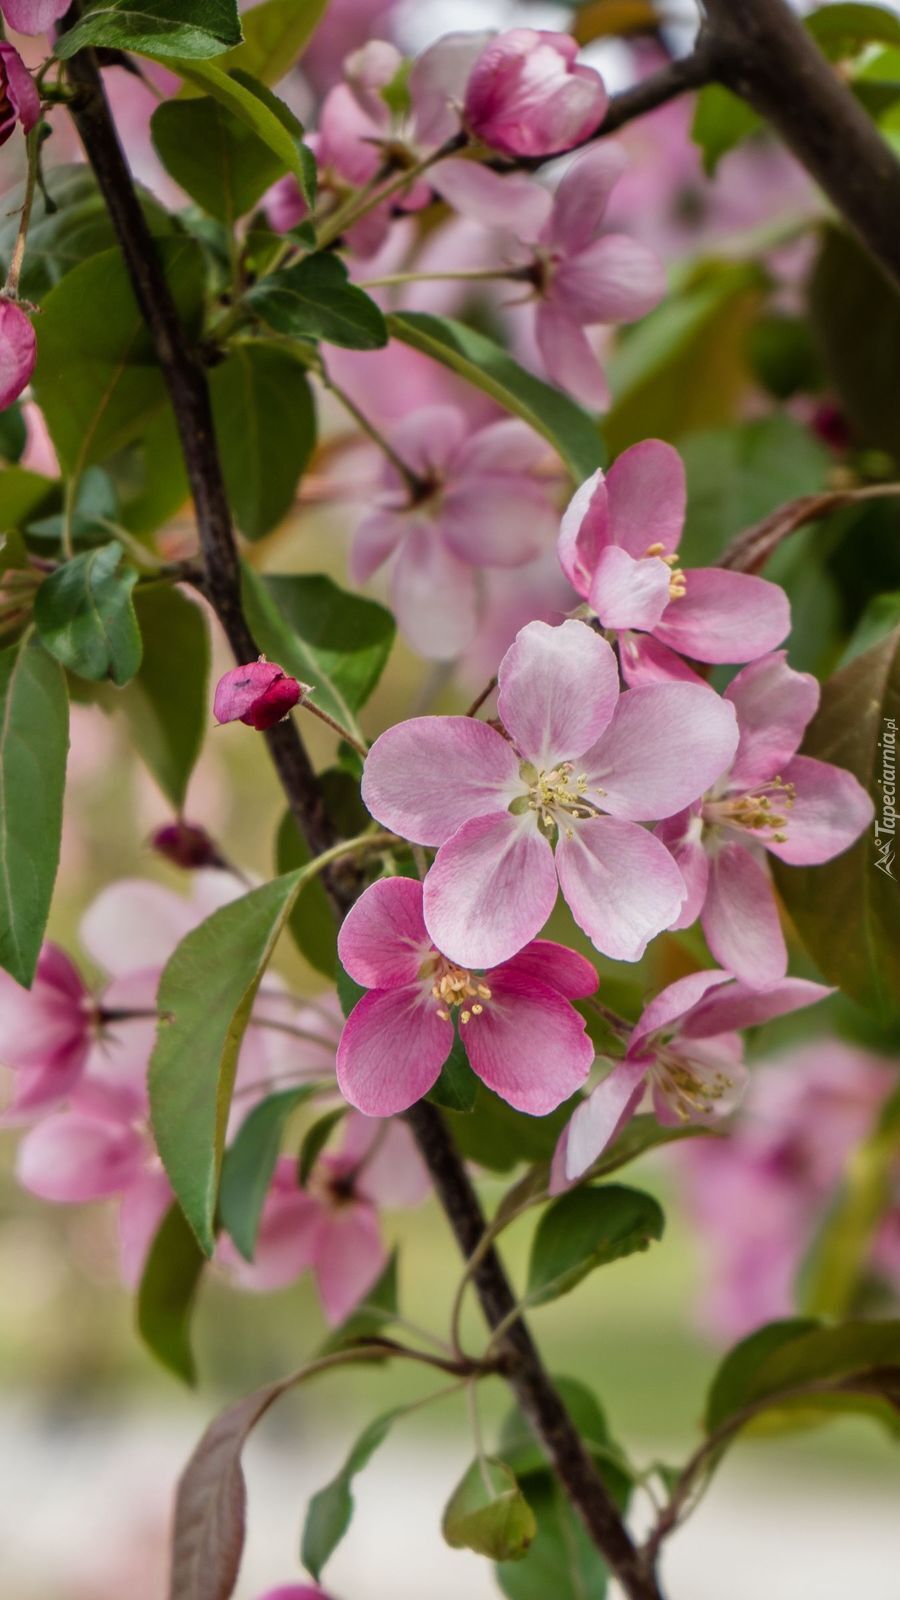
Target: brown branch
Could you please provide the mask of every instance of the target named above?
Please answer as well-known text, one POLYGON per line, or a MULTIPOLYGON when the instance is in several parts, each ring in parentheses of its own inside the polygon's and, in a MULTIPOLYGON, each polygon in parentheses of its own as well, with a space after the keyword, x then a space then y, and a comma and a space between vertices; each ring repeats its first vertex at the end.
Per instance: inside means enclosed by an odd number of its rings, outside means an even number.
POLYGON ((846 507, 879 498, 895 498, 900 495, 900 484, 890 483, 838 490, 827 490, 802 496, 784 504, 755 524, 737 534, 726 547, 718 564, 732 570, 747 573, 758 573, 783 540, 799 529, 846 507))

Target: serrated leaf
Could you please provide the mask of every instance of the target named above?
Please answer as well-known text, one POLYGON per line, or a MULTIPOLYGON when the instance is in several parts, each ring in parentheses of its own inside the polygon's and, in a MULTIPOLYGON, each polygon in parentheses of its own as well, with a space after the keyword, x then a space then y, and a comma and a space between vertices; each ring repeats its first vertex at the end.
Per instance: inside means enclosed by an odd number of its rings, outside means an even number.
POLYGON ((513 1474, 506 1464, 493 1456, 472 1463, 448 1502, 442 1521, 442 1532, 447 1543, 453 1548, 467 1548, 496 1561, 518 1560, 525 1555, 537 1531, 536 1519, 513 1474))
POLYGON ((131 594, 138 577, 137 570, 122 563, 123 547, 117 540, 79 555, 63 564, 41 584, 34 603, 34 618, 42 643, 71 672, 97 682, 107 678, 120 687, 133 678, 141 663, 142 641, 131 594))
POLYGON ((302 1535, 301 1558, 304 1565, 318 1582, 324 1567, 343 1538, 351 1522, 354 1508, 351 1486, 353 1478, 363 1470, 386 1437, 395 1421, 404 1415, 407 1408, 397 1407, 373 1420, 357 1439, 336 1477, 314 1495, 309 1504, 302 1535))
POLYGON ((190 1325, 194 1302, 205 1263, 205 1258, 179 1207, 173 1204, 167 1211, 152 1243, 143 1269, 137 1302, 137 1323, 142 1339, 159 1361, 177 1377, 192 1385, 196 1382, 196 1366, 190 1340, 190 1325))
POLYGON ((212 97, 165 100, 151 118, 151 140, 167 171, 194 201, 231 230, 238 219, 252 210, 265 192, 286 169, 280 158, 246 124, 212 97))
POLYGON ((31 986, 45 929, 58 865, 68 744, 68 703, 64 673, 31 633, 0 653, 0 964, 20 985, 31 986))
POLYGON ((526 1293, 527 1305, 542 1305, 570 1291, 595 1268, 647 1248, 650 1242, 661 1238, 665 1221, 658 1202, 648 1194, 618 1185, 608 1185, 603 1187, 575 1189, 550 1205, 541 1218, 532 1245, 526 1293))
POLYGON ((219 1212, 222 1223, 237 1248, 247 1261, 253 1261, 263 1207, 277 1161, 286 1124, 292 1113, 315 1093, 315 1085, 308 1084, 269 1095, 256 1105, 244 1121, 223 1159, 219 1200, 219 1212))
POLYGON ((603 461, 600 432, 593 418, 567 395, 529 373, 488 337, 454 320, 425 313, 403 312, 387 317, 391 335, 436 360, 494 399, 503 409, 527 422, 553 446, 577 483, 590 476, 603 461))
POLYGON ((67 60, 84 47, 118 49, 167 58, 172 56, 202 59, 221 54, 239 44, 242 36, 236 0, 112 0, 111 4, 97 6, 55 41, 54 52, 58 59, 67 60))
POLYGON ((200 607, 171 586, 139 589, 135 597, 135 607, 143 641, 143 655, 139 671, 115 705, 123 710, 131 726, 134 745, 177 813, 183 808, 189 783, 209 721, 208 696, 210 645, 208 620, 200 607))
POLYGON ((216 431, 226 484, 237 527, 251 540, 260 539, 281 521, 293 505, 298 484, 316 444, 316 412, 306 372, 289 353, 261 340, 237 347, 211 372, 210 385, 216 431))
POLYGON ((374 300, 350 281, 345 265, 332 253, 313 253, 294 265, 269 275, 248 291, 244 301, 270 326, 289 337, 320 340, 352 349, 372 350, 384 347, 388 341, 388 331, 383 312, 374 300))

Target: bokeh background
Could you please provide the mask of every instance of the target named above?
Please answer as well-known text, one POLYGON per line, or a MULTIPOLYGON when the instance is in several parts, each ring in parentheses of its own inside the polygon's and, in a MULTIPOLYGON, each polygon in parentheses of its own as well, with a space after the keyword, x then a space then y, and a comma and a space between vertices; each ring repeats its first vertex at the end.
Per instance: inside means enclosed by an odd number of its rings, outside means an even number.
MULTIPOLYGON (((0 1148, 0 1589, 6 1600, 156 1600, 166 1593, 166 1537, 174 1480, 207 1420, 229 1399, 299 1364, 323 1338, 321 1314, 308 1282, 268 1296, 244 1296, 213 1280, 203 1291, 195 1330, 201 1385, 190 1395, 152 1362, 135 1335, 132 1300, 118 1281, 113 1218, 103 1206, 58 1210, 24 1196, 13 1179, 15 1136, 2 1133, 0 1148)), ((683 108, 673 108, 628 134, 634 167, 617 200, 622 222, 662 250, 676 284, 698 273, 691 334, 679 342, 663 317, 611 348, 615 448, 651 432, 672 438, 684 449, 691 491, 687 559, 714 559, 728 537, 786 499, 840 481, 842 454, 815 416, 832 399, 821 380, 780 382, 767 359, 773 322, 804 314, 811 249, 805 227, 823 208, 789 160, 763 142, 725 157, 713 183, 703 179, 683 108), (746 266, 765 233, 771 236, 765 285, 746 266)), ((743 1442, 734 1450, 689 1526, 673 1541, 664 1571, 675 1600, 896 1600, 900 1592, 900 1459, 887 1439, 862 1421, 842 1421, 825 1430, 743 1442)), ((639 1462, 676 1461, 690 1450, 721 1341, 706 1314, 709 1264, 702 1235, 689 1226, 678 1153, 642 1161, 633 1178, 665 1199, 670 1224, 652 1259, 638 1255, 588 1279, 575 1294, 536 1314, 536 1329, 552 1370, 583 1377, 605 1401, 613 1428, 639 1462)), ((472 1453, 463 1403, 454 1398, 400 1426, 357 1485, 355 1524, 328 1571, 328 1588, 345 1600, 476 1600, 496 1592, 488 1564, 446 1548, 439 1535, 440 1508, 472 1453)), ((237 1596, 247 1600, 294 1574, 304 1502, 337 1469, 347 1445, 370 1417, 424 1390, 428 1379, 389 1369, 335 1375, 281 1405, 248 1449, 249 1542, 237 1596)), ((146 844, 167 807, 130 750, 124 721, 109 707, 76 707, 61 875, 50 934, 74 951, 80 917, 100 887, 118 878, 147 876, 184 888, 146 844)), ((883 508, 797 536, 769 572, 786 583, 795 608, 792 664, 824 674, 836 664, 874 593, 900 587, 896 514, 883 508)), ((258 738, 239 728, 211 731, 192 786, 189 810, 249 872, 269 874, 281 803, 258 738)), ((459 1266, 439 1209, 431 1202, 397 1220, 404 1313, 442 1333, 459 1266)), ((528 23, 566 27, 572 7, 482 0, 406 0, 397 7, 370 5, 372 34, 383 29, 410 51, 449 29, 528 23)), ((273 571, 326 571, 344 582, 354 502, 325 504, 312 491, 258 556, 273 571)), ((400 643, 364 719, 370 733, 426 702, 450 710, 492 670, 488 643, 465 664, 461 684, 425 667, 400 643)), ((843 1001, 764 1031, 751 1045, 759 1059, 800 1038, 832 1030, 891 1056, 897 1046, 843 1001)), ((176 198, 149 150, 141 91, 110 76, 137 171, 168 199, 176 198)), ((326 483, 337 461, 364 494, 374 466, 335 417, 312 477, 326 483)), ((606 992, 657 985, 679 973, 678 943, 664 941, 638 974, 608 970, 606 992)), ((644 69, 634 48, 608 40, 589 49, 614 89, 644 69)), ((659 6, 680 49, 697 21, 692 3, 659 6)), ((320 981, 288 947, 278 964, 301 992, 314 992, 320 981)), ((478 298, 465 311, 519 337, 503 306, 478 298)), ((344 39, 338 26, 318 45, 317 72, 333 71, 344 39)), ((530 1223, 512 1230, 507 1253, 514 1273, 522 1273, 530 1223)), ((488 1437, 505 1409, 504 1394, 485 1386, 484 1419, 488 1437)), ((373 400, 381 379, 354 356, 356 392, 373 400)), ((165 534, 173 554, 190 544, 188 518, 165 534)), ((309 728, 310 745, 323 760, 333 752, 326 732, 309 728)), ((315 92, 301 76, 289 87, 301 107, 315 92)), ((2 152, 6 183, 18 180, 13 146, 2 152)), ((33 421, 31 460, 42 465, 40 429, 33 421)), ((486 1177, 485 1200, 493 1201, 503 1184, 486 1177)), ((467 1335, 476 1348, 480 1326, 472 1312, 467 1335)))

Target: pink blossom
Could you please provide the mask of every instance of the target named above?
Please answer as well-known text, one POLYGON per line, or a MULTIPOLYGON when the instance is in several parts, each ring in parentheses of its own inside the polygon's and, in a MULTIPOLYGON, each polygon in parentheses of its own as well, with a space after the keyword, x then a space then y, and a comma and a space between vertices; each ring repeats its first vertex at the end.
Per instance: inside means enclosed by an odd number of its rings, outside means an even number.
POLYGON ((585 141, 598 129, 607 108, 607 94, 601 77, 594 69, 577 63, 578 44, 568 35, 520 27, 501 34, 489 43, 476 60, 465 88, 464 120, 470 130, 492 148, 513 157, 538 157, 562 153, 585 141))
POLYGON ((324 1591, 317 1587, 305 1584, 300 1585, 291 1584, 268 1590, 258 1600, 332 1600, 324 1591))
MULTIPOLYGON (((10 300, 0 299, 0 412, 10 406, 22 392, 30 381, 37 359, 36 335, 31 320, 21 306, 10 300)), ((2 143, 2 127, 0 127, 0 143, 2 143)))
POLYGON ((0 1062, 17 1073, 17 1086, 11 1106, 3 1119, 7 1121, 21 1119, 63 1099, 77 1083, 87 1060, 94 1037, 95 1008, 92 998, 75 965, 56 945, 45 943, 38 959, 35 979, 30 990, 20 987, 8 973, 0 971, 0 1062))
POLYGON ((764 854, 766 850, 788 864, 817 865, 838 855, 855 841, 873 818, 873 803, 853 774, 829 763, 795 754, 819 701, 819 685, 813 676, 789 668, 784 652, 776 652, 742 669, 724 693, 736 711, 740 737, 733 766, 697 803, 663 822, 656 833, 670 847, 688 886, 688 896, 675 927, 689 926, 699 914, 708 944, 717 961, 748 984, 764 985, 783 977, 788 956, 764 854))
POLYGON ((202 826, 178 818, 156 829, 150 841, 153 849, 172 864, 186 870, 195 870, 206 867, 222 867, 224 864, 214 841, 202 826))
POLYGON ((392 11, 396 10, 396 0, 330 0, 303 55, 302 72, 321 96, 339 79, 348 51, 355 51, 376 33, 383 38, 389 31, 392 11))
POLYGON ((213 711, 219 724, 239 721, 259 731, 265 731, 282 721, 310 688, 285 674, 281 667, 261 657, 257 661, 231 669, 221 677, 216 687, 213 711))
POLYGON ((558 881, 574 917, 599 950, 615 959, 639 960, 649 940, 676 919, 686 892, 680 873, 662 857, 659 840, 636 824, 684 809, 681 796, 698 794, 728 766, 737 743, 734 709, 702 684, 664 684, 620 693, 615 658, 610 646, 583 622, 570 620, 555 628, 536 621, 522 629, 500 665, 498 711, 507 735, 468 717, 423 717, 399 724, 381 735, 369 753, 363 777, 363 798, 372 815, 414 843, 440 847, 424 887, 424 921, 437 949, 464 967, 484 968, 507 960, 539 932, 554 907, 558 881))
POLYGON ((672 1167, 681 1177, 705 1258, 705 1284, 701 1306, 702 1326, 725 1340, 738 1339, 761 1323, 792 1314, 795 1309, 794 1283, 855 1148, 873 1127, 877 1112, 896 1080, 895 1064, 839 1040, 824 1038, 754 1066, 745 1103, 726 1140, 697 1140, 678 1150, 672 1167))
POLYGON ((28 133, 40 121, 41 109, 40 96, 30 74, 17 50, 5 40, 0 40, 0 145, 5 144, 12 135, 18 122, 22 125, 23 132, 28 133))
POLYGON ((0 8, 7 25, 16 32, 27 35, 37 35, 47 33, 68 9, 68 0, 2 0, 0 8))
POLYGON ((586 600, 604 627, 617 631, 623 674, 631 685, 695 676, 679 657, 712 663, 754 660, 779 644, 790 628, 790 607, 782 587, 761 578, 718 568, 693 569, 685 573, 676 564, 685 515, 686 493, 684 467, 678 452, 670 445, 651 438, 627 449, 606 474, 599 470, 578 489, 563 518, 558 545, 562 569, 579 594, 586 600))
POLYGON ((765 989, 754 989, 730 980, 728 973, 713 970, 693 973, 668 986, 647 1006, 634 1027, 625 1056, 575 1112, 562 1137, 556 1165, 561 1179, 574 1180, 586 1171, 636 1111, 649 1083, 656 1117, 662 1124, 707 1123, 730 1114, 739 1102, 747 1080, 740 1030, 804 1007, 828 996, 834 990, 802 979, 786 979, 765 989))
POLYGON ((556 464, 544 441, 518 420, 503 420, 469 433, 464 415, 453 406, 425 406, 398 423, 389 433, 391 447, 409 470, 410 482, 389 461, 384 468, 384 493, 357 528, 351 559, 352 579, 363 584, 384 561, 392 559, 391 600, 402 631, 421 655, 436 659, 452 659, 462 651, 474 635, 479 607, 476 568, 512 568, 532 559, 548 544, 555 521, 554 480, 546 466, 556 464))
POLYGON ((567 948, 547 941, 531 941, 511 960, 478 974, 449 961, 432 942, 423 917, 423 886, 417 881, 394 877, 371 884, 348 914, 339 934, 339 955, 350 976, 370 990, 356 1005, 344 1027, 337 1057, 338 1083, 346 1099, 369 1115, 386 1116, 405 1110, 431 1090, 454 1044, 454 1018, 458 1015, 461 1038, 472 1069, 487 1086, 520 1111, 543 1116, 574 1093, 586 1078, 595 1054, 583 1021, 569 1001, 593 993, 598 980, 591 964, 567 948))
POLYGON ((287 1286, 308 1269, 313 1271, 325 1314, 331 1326, 341 1324, 376 1281, 387 1262, 377 1210, 417 1205, 428 1192, 428 1178, 409 1131, 402 1122, 378 1123, 356 1113, 348 1117, 340 1150, 324 1152, 316 1162, 305 1189, 298 1186, 296 1158, 280 1157, 263 1210, 253 1263, 245 1262, 229 1239, 222 1238, 216 1256, 240 1287, 263 1292, 287 1286))

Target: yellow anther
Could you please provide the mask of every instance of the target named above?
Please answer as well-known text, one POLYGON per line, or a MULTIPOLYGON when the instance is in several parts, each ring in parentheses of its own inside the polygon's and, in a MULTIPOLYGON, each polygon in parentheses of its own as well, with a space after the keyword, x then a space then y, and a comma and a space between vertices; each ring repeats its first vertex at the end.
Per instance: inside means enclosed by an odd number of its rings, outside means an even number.
POLYGON ((484 999, 489 1001, 492 997, 492 991, 488 986, 480 982, 477 986, 477 993, 484 999))
POLYGON ((461 1024, 466 1025, 471 1019, 471 1012, 467 1010, 462 1010, 460 1017, 461 1024))
POLYGON ((472 1006, 471 1010, 474 1017, 482 1014, 484 1009, 480 1003, 477 1003, 472 1006))
POLYGON ((446 1021, 450 1022, 450 1012, 442 1008, 438 1008, 437 1014, 440 1019, 446 1021))

